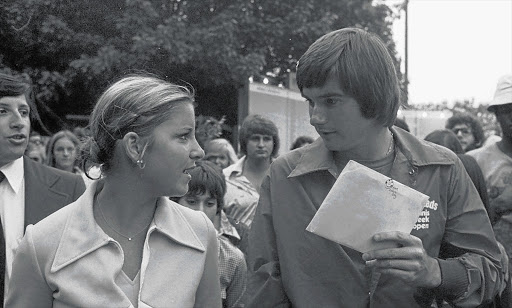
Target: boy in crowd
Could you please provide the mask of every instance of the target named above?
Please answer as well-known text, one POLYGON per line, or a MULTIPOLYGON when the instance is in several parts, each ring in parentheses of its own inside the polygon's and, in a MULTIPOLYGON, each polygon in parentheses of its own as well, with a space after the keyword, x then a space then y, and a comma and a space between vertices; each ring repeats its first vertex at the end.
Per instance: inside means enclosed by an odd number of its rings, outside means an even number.
POLYGON ((212 221, 218 233, 219 249, 219 272, 223 304, 223 307, 243 307, 242 298, 245 291, 247 269, 244 254, 232 243, 239 243, 240 237, 236 229, 231 225, 223 211, 223 200, 226 189, 226 185, 222 170, 214 164, 208 161, 196 161, 196 167, 188 172, 192 177, 189 183, 189 190, 187 194, 177 200, 178 203, 191 209, 204 212, 208 218, 212 221))

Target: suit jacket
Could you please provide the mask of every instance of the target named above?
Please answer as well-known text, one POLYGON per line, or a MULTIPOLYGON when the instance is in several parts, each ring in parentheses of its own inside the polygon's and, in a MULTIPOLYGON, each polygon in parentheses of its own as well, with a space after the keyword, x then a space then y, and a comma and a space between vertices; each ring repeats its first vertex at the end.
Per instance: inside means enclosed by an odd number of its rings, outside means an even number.
MULTIPOLYGON (((30 224, 34 224, 66 205, 76 200, 85 190, 85 185, 82 178, 78 175, 56 169, 36 162, 27 157, 23 157, 24 165, 25 197, 25 210, 24 229, 30 224)), ((4 286, 5 254, 0 257, 0 303, 3 303, 4 291, 4 286)), ((5 248, 3 229, 0 224, 0 243, 3 255, 5 248)))
POLYGON ((25 197, 25 228, 30 224, 35 224, 44 218, 63 207, 75 201, 82 195, 85 190, 85 185, 81 176, 67 172, 38 163, 25 156, 24 159, 25 197))
MULTIPOLYGON (((107 235, 95 221, 93 211, 93 202, 96 189, 101 186, 101 181, 97 181, 87 188, 86 192, 75 202, 61 209, 33 226, 29 226, 16 254, 13 266, 13 272, 5 307, 133 307, 129 299, 115 282, 123 266, 124 256, 120 245, 107 235)), ((140 292, 138 300, 138 307, 221 307, 221 297, 218 270, 218 247, 215 228, 204 213, 188 209, 164 198, 160 198, 146 240, 140 275, 140 292)))

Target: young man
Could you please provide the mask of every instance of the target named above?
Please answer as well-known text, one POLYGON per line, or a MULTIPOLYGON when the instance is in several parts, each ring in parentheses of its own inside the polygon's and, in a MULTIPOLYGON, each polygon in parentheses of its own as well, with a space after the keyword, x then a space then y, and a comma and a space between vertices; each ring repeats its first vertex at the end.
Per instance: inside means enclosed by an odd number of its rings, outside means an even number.
MULTIPOLYGON (((494 112, 502 130, 502 139, 495 143, 479 149, 468 152, 467 154, 474 157, 478 163, 481 169, 487 184, 487 190, 489 198, 491 215, 498 219, 494 226, 494 230, 497 240, 501 242, 505 248, 510 259, 512 255, 512 74, 503 76, 499 79, 493 100, 488 107, 489 111, 494 112)), ((507 286, 506 293, 502 299, 512 305, 512 294, 509 286, 507 286)))
POLYGON ((281 156, 275 160, 262 184, 259 204, 250 233, 248 262, 249 276, 247 289, 248 307, 430 307, 435 298, 445 300, 455 305, 474 307, 492 300, 500 287, 501 276, 500 253, 488 218, 479 196, 456 154, 441 147, 419 140, 405 131, 392 128, 400 102, 398 81, 392 60, 384 44, 379 38, 360 29, 348 28, 328 33, 313 43, 297 64, 297 81, 299 89, 309 105, 310 121, 321 137, 311 145, 281 156), (349 160, 354 160, 429 196, 430 200, 411 233, 391 232, 375 234, 373 238, 375 242, 394 242, 398 248, 369 251, 363 254, 306 231, 308 225, 340 173, 349 160))
POLYGON ((85 190, 84 182, 80 176, 61 171, 43 165, 23 156, 28 144, 31 125, 31 119, 38 119, 35 106, 29 98, 30 86, 18 78, 5 74, 0 73, 0 218, 1 224, 0 233, 0 302, 3 306, 4 297, 11 273, 13 257, 19 242, 23 236, 27 225, 34 224, 60 208, 76 200, 85 190))
POLYGON ((246 277, 247 269, 244 254, 234 244, 240 242, 240 237, 235 227, 231 225, 223 211, 223 200, 226 189, 226 183, 222 171, 214 164, 208 161, 198 161, 195 168, 189 171, 192 178, 189 184, 189 190, 187 194, 177 200, 178 203, 191 209, 204 212, 209 219, 213 222, 218 233, 219 249, 219 270, 223 307, 243 307, 242 299, 246 286, 246 277))
POLYGON ((457 113, 448 119, 446 123, 445 127, 455 133, 463 149, 464 153, 482 146, 485 140, 485 137, 482 125, 478 119, 471 114, 467 113, 457 113))

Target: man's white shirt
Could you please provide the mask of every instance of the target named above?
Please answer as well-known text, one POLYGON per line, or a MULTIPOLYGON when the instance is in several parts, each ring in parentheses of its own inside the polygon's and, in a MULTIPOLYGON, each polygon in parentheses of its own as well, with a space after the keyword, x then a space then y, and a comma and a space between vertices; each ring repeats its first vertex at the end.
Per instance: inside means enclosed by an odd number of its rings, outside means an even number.
POLYGON ((22 156, 16 160, 10 163, 0 167, 6 178, 0 184, 0 213, 5 241, 6 251, 5 274, 5 296, 7 293, 8 283, 11 275, 13 258, 16 250, 24 234, 25 198, 24 164, 22 156))

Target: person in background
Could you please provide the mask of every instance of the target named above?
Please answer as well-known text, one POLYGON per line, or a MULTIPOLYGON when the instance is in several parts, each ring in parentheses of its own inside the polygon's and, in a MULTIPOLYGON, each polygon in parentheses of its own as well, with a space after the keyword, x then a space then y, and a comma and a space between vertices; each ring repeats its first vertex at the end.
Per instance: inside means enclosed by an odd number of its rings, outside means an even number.
POLYGON ((47 147, 45 163, 49 166, 65 171, 81 175, 87 188, 90 186, 94 180, 98 179, 101 175, 101 171, 99 167, 93 164, 88 164, 86 168, 87 172, 82 172, 79 166, 81 160, 79 152, 83 143, 79 140, 75 134, 68 130, 62 130, 53 135, 49 140, 47 147))
MULTIPOLYGON (((29 135, 32 124, 40 120, 31 95, 31 86, 18 77, 0 73, 0 224, 0 307, 4 302, 4 296, 8 291, 8 286, 13 274, 12 264, 15 252, 18 248, 19 242, 24 235, 27 225, 36 223, 57 210, 76 200, 85 190, 84 182, 79 176, 67 173, 38 163, 23 155, 29 143, 29 135)), ((23 287, 26 282, 21 282, 19 287, 23 287)))
MULTIPOLYGON (((477 190, 489 216, 492 225, 496 223, 496 217, 490 207, 486 184, 484 176, 476 160, 471 156, 464 153, 457 137, 451 130, 445 129, 440 130, 436 130, 428 134, 425 138, 426 140, 445 147, 455 152, 463 164, 477 190)), ((510 284, 509 273, 509 258, 503 245, 498 240, 498 245, 500 249, 502 259, 501 259, 503 278, 502 287, 494 303, 494 308, 503 307, 501 308, 509 307, 506 305, 502 305, 502 295, 506 287, 510 284)))
POLYGON ((188 171, 192 178, 189 184, 189 190, 186 195, 177 200, 178 203, 193 210, 204 212, 208 218, 212 221, 217 231, 217 236, 219 247, 219 272, 223 307, 243 307, 242 299, 246 286, 246 279, 247 269, 244 254, 235 245, 240 243, 241 239, 235 227, 231 224, 223 211, 223 202, 226 186, 225 180, 221 169, 216 165, 208 161, 198 161, 195 168, 188 171))
POLYGON ((300 136, 296 138, 292 145, 290 150, 292 150, 305 146, 314 142, 314 140, 312 137, 306 136, 300 136))
MULTIPOLYGON (((431 307, 435 299, 445 300, 455 306, 474 307, 491 302, 500 289, 502 278, 499 249, 483 204, 463 165, 454 153, 443 147, 418 139, 406 131, 393 127, 400 103, 400 89, 395 67, 385 44, 375 35, 358 28, 345 28, 328 33, 313 43, 297 63, 297 82, 299 90, 309 105, 310 123, 321 136, 313 144, 282 155, 273 162, 261 186, 260 199, 249 236, 247 307, 431 307), (392 231, 375 234, 371 239, 375 243, 394 243, 396 248, 379 249, 362 253, 311 233, 306 229, 339 175, 350 159, 429 196, 423 215, 410 233, 392 231)), ((339 206, 345 205, 341 199, 339 206)))
POLYGON ((479 148, 484 144, 485 138, 484 132, 481 124, 479 120, 474 116, 468 113, 457 113, 448 119, 446 123, 445 128, 452 130, 456 135, 459 140, 463 149, 464 153, 474 149, 479 148))
POLYGON ((408 132, 410 132, 409 126, 408 126, 407 122, 403 119, 397 117, 395 120, 395 121, 394 125, 408 132))
POLYGON ((232 218, 250 227, 255 213, 259 197, 259 192, 262 181, 274 157, 276 157, 279 150, 280 142, 276 125, 268 119, 260 115, 255 114, 246 117, 241 126, 239 133, 239 141, 241 153, 244 155, 238 162, 224 169, 223 172, 226 178, 227 186, 227 191, 225 197, 224 208, 227 215, 232 218))
POLYGON ((35 161, 42 163, 44 163, 46 158, 46 145, 45 145, 43 137, 36 131, 32 131, 30 134, 29 141, 28 145, 25 151, 25 155, 35 161))
POLYGON ((91 137, 85 145, 85 159, 101 165, 104 176, 92 184, 78 200, 33 226, 29 226, 16 254, 6 302, 7 307, 168 307, 221 307, 217 259, 218 248, 215 227, 204 213, 193 211, 169 200, 167 196, 181 197, 187 193, 190 176, 188 172, 204 154, 195 139, 194 97, 191 90, 151 76, 134 75, 125 77, 111 85, 100 97, 92 112, 90 121, 91 137))
POLYGON ((79 149, 81 144, 78 138, 70 131, 66 130, 62 130, 53 135, 50 139, 47 146, 45 163, 49 166, 68 172, 80 174, 80 170, 78 167, 78 157, 79 149))
POLYGON ((230 142, 228 140, 221 138, 217 138, 205 142, 205 148, 204 146, 205 155, 204 159, 210 161, 218 166, 223 169, 237 162, 238 158, 234 149, 230 142))
MULTIPOLYGON (((494 97, 489 105, 488 110, 494 113, 499 124, 502 130, 502 139, 495 143, 466 153, 475 158, 479 165, 483 173, 487 186, 487 190, 490 201, 490 210, 497 220, 494 226, 494 230, 497 240, 503 244, 507 252, 509 259, 512 257, 512 149, 512 73, 501 77, 498 81, 494 97)), ((507 305, 503 307, 512 307, 512 293, 509 286, 502 297, 507 305)), ((509 263, 510 270, 512 263, 509 263)))

